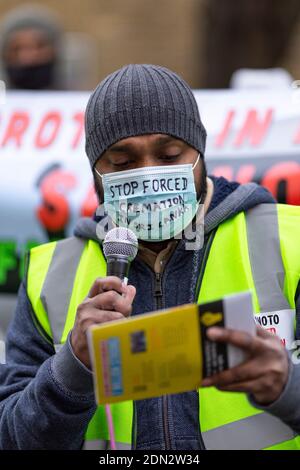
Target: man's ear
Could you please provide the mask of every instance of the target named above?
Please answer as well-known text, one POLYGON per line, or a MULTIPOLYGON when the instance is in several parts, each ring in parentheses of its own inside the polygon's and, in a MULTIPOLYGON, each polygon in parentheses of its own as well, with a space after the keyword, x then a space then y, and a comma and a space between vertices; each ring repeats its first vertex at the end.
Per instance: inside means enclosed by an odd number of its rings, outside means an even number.
POLYGON ((207 190, 207 180, 206 182, 207 174, 207 170, 205 161, 204 161, 202 157, 199 163, 200 163, 201 166, 200 168, 201 174, 200 179, 196 188, 197 195, 197 199, 199 199, 201 195, 201 201, 202 200, 204 200, 206 196, 207 190))
POLYGON ((205 179, 207 176, 207 169, 205 161, 201 153, 202 170, 203 178, 205 175, 205 179))

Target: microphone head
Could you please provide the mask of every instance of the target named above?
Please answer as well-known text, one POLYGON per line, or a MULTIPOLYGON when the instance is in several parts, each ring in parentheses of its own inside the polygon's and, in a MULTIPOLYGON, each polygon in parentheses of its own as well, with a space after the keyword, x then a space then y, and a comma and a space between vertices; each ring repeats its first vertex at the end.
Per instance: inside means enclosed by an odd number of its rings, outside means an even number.
POLYGON ((133 231, 127 228, 121 227, 117 227, 110 230, 106 235, 103 244, 103 251, 106 258, 108 258, 112 256, 117 257, 117 256, 126 257, 128 261, 132 261, 136 257, 138 250, 138 241, 136 236, 133 231))

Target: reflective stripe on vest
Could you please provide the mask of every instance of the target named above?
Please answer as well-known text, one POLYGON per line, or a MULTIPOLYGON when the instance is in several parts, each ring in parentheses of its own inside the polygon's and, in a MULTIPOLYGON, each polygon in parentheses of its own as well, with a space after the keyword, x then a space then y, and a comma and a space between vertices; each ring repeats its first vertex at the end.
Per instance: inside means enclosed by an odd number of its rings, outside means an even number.
MULTIPOLYGON (((77 307, 87 295, 91 286, 97 277, 104 277, 106 274, 106 264, 101 250, 98 244, 94 242, 89 242, 73 237, 59 242, 55 245, 44 282, 42 286, 40 296, 42 305, 47 315, 49 325, 46 329, 47 333, 51 332, 56 352, 66 340, 68 334, 73 326, 77 307), (86 271, 84 251, 88 251, 90 243, 92 243, 95 250, 95 256, 90 265, 91 276, 87 273, 86 275, 90 282, 89 288, 82 279, 78 279, 81 265, 86 271), (74 290, 74 286, 77 286, 77 291, 74 290), (78 295, 73 295, 77 292, 78 295)), ((39 319, 43 315, 43 311, 40 311, 39 319)))
POLYGON ((97 439, 93 440, 85 440, 82 450, 109 450, 109 441, 105 440, 97 439))
MULTIPOLYGON (((108 440, 103 440, 97 439, 95 440, 87 440, 85 441, 82 449, 85 450, 111 450, 110 443, 108 440)), ((131 450, 131 444, 128 444, 120 442, 116 442, 116 450, 131 450)))
POLYGON ((227 450, 231 449, 236 450, 258 450, 271 447, 280 443, 291 440, 295 437, 290 428, 277 418, 267 413, 263 413, 240 420, 232 422, 218 428, 212 429, 203 433, 202 436, 207 450, 227 450))
POLYGON ((262 312, 267 311, 289 309, 289 304, 283 292, 285 274, 280 247, 277 211, 275 204, 262 204, 246 212, 246 218, 248 245, 248 249, 254 282, 260 308, 262 312))
POLYGON ((54 344, 57 345, 61 344, 66 321, 66 314, 67 314, 73 289, 76 272, 85 244, 83 240, 74 237, 56 244, 53 254, 41 293, 41 300, 45 310, 47 312, 54 344))
MULTIPOLYGON (((253 293, 254 311, 258 313, 264 309, 280 310, 284 307, 295 308, 294 297, 299 280, 300 264, 300 254, 295 253, 296 245, 294 241, 300 239, 299 208, 294 207, 264 204, 248 212, 246 221, 245 214, 241 213, 221 224, 216 233, 207 262, 198 302, 210 301, 232 293, 251 289, 253 293), (296 239, 291 242, 291 235, 296 239), (263 262, 264 266, 256 266, 263 262), (276 209, 279 215, 278 223, 276 209), (263 223, 264 231, 260 228, 263 223), (280 234, 279 242, 278 229, 280 234)), ((64 292, 63 281, 69 276, 67 286, 71 285, 70 276, 72 276, 73 292, 68 291, 68 299, 64 303, 64 312, 60 312, 64 319, 64 330, 61 335, 63 321, 51 317, 57 315, 57 310, 51 306, 57 306, 57 297, 53 296, 54 288, 48 278, 48 285, 52 286, 52 296, 45 287, 45 279, 51 262, 53 280, 58 278, 51 261, 54 248, 51 244, 33 249, 28 274, 28 293, 40 324, 48 331, 58 326, 58 331, 52 331, 52 335, 63 343, 74 323, 77 306, 84 299, 96 277, 105 276, 106 268, 105 261, 98 244, 93 241, 86 242, 83 250, 78 246, 78 265, 72 273, 64 271, 74 254, 75 243, 69 253, 68 246, 69 239, 65 241, 64 249, 60 253, 62 271, 65 275, 60 277, 60 290, 64 292), (39 250, 45 258, 46 269, 33 250, 39 250), (43 273, 41 282, 36 271, 39 267, 43 273), (39 300, 43 290, 43 306, 39 300), (46 313, 44 305, 48 307, 51 311, 46 313)), ((257 427, 262 428, 262 433, 269 437, 265 440, 261 440, 259 448, 296 448, 297 444, 292 432, 288 433, 287 428, 270 415, 263 413, 250 405, 245 394, 239 393, 221 392, 214 388, 200 389, 200 418, 202 434, 208 448, 256 448, 258 442, 251 430, 257 427)), ((131 440, 132 402, 112 405, 116 435, 116 440, 129 444, 131 440)), ((108 440, 108 434, 104 411, 99 407, 87 431, 88 441, 108 440)))

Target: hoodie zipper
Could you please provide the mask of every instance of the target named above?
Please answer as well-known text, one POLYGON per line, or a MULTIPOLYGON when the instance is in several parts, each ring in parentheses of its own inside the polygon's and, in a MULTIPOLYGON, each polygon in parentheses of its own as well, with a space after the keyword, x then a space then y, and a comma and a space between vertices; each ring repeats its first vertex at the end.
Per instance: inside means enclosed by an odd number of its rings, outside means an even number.
MULTIPOLYGON (((162 399, 162 406, 163 428, 164 436, 165 450, 171 450, 171 444, 169 424, 168 415, 168 396, 163 394, 162 399)), ((155 298, 156 310, 159 310, 163 308, 163 304, 162 300, 163 300, 162 277, 161 273, 155 273, 155 285, 154 296, 155 298)))
POLYGON ((162 287, 162 279, 161 273, 155 273, 155 289, 154 293, 156 308, 158 310, 162 309, 163 304, 162 301, 163 296, 162 287))

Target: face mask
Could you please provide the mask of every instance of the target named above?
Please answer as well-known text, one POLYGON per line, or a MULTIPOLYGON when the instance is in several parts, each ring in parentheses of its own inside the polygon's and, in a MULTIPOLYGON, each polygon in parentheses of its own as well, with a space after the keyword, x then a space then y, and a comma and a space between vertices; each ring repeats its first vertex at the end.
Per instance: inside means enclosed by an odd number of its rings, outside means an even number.
POLYGON ((170 239, 181 233, 192 221, 197 211, 198 207, 193 171, 200 158, 200 153, 193 167, 191 164, 146 167, 139 169, 116 172, 102 175, 95 169, 96 173, 102 178, 104 193, 104 205, 106 211, 116 225, 129 228, 135 233, 138 239, 150 241, 160 241, 170 239))
POLYGON ((12 86, 18 89, 39 90, 49 88, 53 84, 54 72, 54 62, 53 61, 38 65, 18 66, 7 66, 6 71, 12 86))

